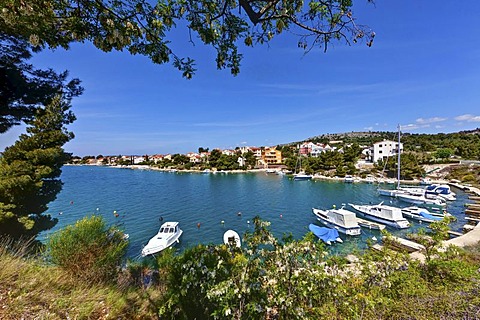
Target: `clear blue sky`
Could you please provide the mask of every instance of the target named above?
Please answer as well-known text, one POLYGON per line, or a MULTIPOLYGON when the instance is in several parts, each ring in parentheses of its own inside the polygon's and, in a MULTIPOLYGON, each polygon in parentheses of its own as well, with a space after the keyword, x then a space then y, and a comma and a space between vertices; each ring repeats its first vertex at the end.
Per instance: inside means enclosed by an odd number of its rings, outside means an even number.
MULTIPOLYGON (((76 44, 69 50, 44 51, 31 61, 40 68, 51 67, 59 71, 70 70, 70 75, 81 79, 86 93, 73 100, 73 110, 78 119, 69 128, 77 137, 65 146, 66 151, 79 155, 155 154, 184 153, 204 148, 233 148, 244 145, 267 146, 301 140, 321 134, 371 130, 394 131, 399 123, 405 131, 413 133, 453 132, 480 127, 480 28, 478 24, 480 0, 453 1, 377 0, 375 6, 360 0, 354 9, 359 24, 368 24, 376 33, 374 45, 370 48, 363 43, 349 47, 339 43, 331 45, 328 51, 314 50, 304 56, 302 50, 297 48, 298 37, 285 32, 267 45, 241 49, 244 56, 240 74, 236 77, 231 76, 229 70, 216 70, 213 50, 205 47, 198 41, 192 47, 185 29, 177 30, 172 40, 179 55, 188 55, 197 61, 198 72, 191 80, 186 80, 170 65, 155 65, 143 56, 132 56, 125 52, 104 53, 87 44, 76 44)), ((12 143, 20 131, 19 127, 0 137, 0 150, 12 143)))

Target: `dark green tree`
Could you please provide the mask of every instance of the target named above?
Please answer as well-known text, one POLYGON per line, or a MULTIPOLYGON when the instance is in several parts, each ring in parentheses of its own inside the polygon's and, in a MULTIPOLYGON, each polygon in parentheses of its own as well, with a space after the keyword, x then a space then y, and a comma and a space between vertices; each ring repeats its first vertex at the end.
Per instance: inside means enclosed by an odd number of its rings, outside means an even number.
POLYGON ((254 168, 256 165, 257 160, 255 157, 253 152, 251 151, 246 152, 243 156, 245 159, 246 166, 249 168, 254 168))
POLYGON ((73 133, 67 131, 65 126, 73 122, 76 118, 70 110, 70 100, 60 95, 56 95, 46 107, 37 109, 34 119, 27 122, 27 134, 22 134, 13 146, 6 148, 0 160, 0 234, 6 234, 16 238, 23 236, 33 236, 54 226, 58 220, 48 215, 44 215, 48 203, 55 199, 62 186, 62 182, 59 178, 62 165, 68 161, 70 155, 65 153, 62 146, 73 138, 73 133))
POLYGON ((31 46, 27 41, 6 35, 3 31, 0 31, 0 134, 5 132, 13 126, 18 124, 23 121, 32 120, 37 109, 42 106, 48 105, 58 93, 62 93, 66 99, 70 99, 81 94, 83 90, 79 85, 80 81, 76 78, 67 82, 68 72, 64 72, 59 74, 50 69, 46 70, 37 69, 27 62, 32 57, 31 46))
POLYGON ((0 29, 7 35, 29 41, 38 48, 68 48, 71 43, 88 41, 103 51, 120 50, 126 49, 132 54, 139 54, 147 56, 155 63, 171 63, 182 72, 184 77, 190 78, 195 71, 195 61, 188 57, 179 57, 173 50, 172 42, 174 38, 172 30, 178 26, 187 26, 191 42, 198 41, 214 48, 216 52, 216 64, 219 69, 229 69, 233 75, 238 74, 242 57, 239 48, 267 43, 275 36, 287 31, 299 35, 298 47, 307 52, 316 46, 326 51, 329 43, 336 42, 354 43, 363 42, 371 47, 375 34, 369 28, 357 22, 352 12, 353 0, 308 1, 287 0, 283 1, 275 0, 262 1, 254 0, 222 1, 164 0, 151 1, 145 0, 118 0, 114 1, 96 0, 31 0, 29 1, 3 1, 0 7, 0 29))

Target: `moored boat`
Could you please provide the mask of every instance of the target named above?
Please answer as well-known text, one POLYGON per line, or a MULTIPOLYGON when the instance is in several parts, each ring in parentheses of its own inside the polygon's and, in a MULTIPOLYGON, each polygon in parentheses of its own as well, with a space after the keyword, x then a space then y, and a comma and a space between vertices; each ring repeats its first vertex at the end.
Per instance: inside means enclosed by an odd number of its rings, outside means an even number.
POLYGON ((321 227, 314 224, 309 224, 309 230, 313 233, 320 239, 328 245, 329 245, 333 242, 338 242, 342 243, 343 242, 339 235, 338 231, 336 229, 324 227, 321 227))
POLYGON ((444 207, 446 206, 445 200, 437 196, 420 195, 416 194, 402 193, 404 194, 397 194, 396 196, 398 199, 408 203, 419 205, 430 205, 444 207))
POLYGON ((429 223, 442 220, 446 215, 446 214, 439 213, 435 213, 428 210, 427 209, 414 206, 410 206, 412 207, 401 208, 401 211, 404 217, 414 219, 418 221, 425 222, 429 223))
POLYGON ((162 251, 167 248, 171 246, 176 242, 178 243, 179 239, 183 232, 179 227, 178 222, 164 222, 158 232, 154 237, 152 237, 142 250, 141 255, 144 256, 151 255, 162 251))
POLYGON ((299 180, 310 180, 314 177, 312 175, 306 174, 303 172, 296 174, 293 175, 293 179, 298 181, 299 180))
POLYGON ((436 185, 438 184, 433 184, 426 187, 425 192, 426 195, 436 195, 448 201, 455 201, 456 199, 456 193, 452 192, 449 185, 444 184, 436 185))
POLYGON ((384 205, 382 201, 382 203, 375 205, 361 205, 349 204, 356 210, 357 210, 359 215, 367 219, 387 225, 392 227, 401 229, 408 228, 410 224, 403 216, 400 209, 395 207, 384 205))
POLYGON ((320 210, 321 209, 311 208, 314 214, 320 222, 328 227, 335 228, 341 233, 348 235, 360 235, 361 231, 360 226, 359 226, 354 212, 347 210, 343 208, 338 209, 320 210))

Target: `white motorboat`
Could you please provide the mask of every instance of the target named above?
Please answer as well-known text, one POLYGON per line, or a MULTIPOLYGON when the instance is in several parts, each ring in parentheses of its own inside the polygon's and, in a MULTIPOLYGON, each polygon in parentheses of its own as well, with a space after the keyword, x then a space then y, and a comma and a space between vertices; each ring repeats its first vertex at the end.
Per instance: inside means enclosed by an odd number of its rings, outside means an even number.
POLYGON ((232 246, 239 247, 241 246, 241 241, 240 237, 236 231, 232 230, 228 230, 224 233, 223 238, 224 244, 232 246))
POLYGON ((303 173, 305 172, 301 172, 297 174, 295 174, 293 175, 293 179, 296 180, 310 180, 314 177, 311 175, 303 173))
POLYGON ((427 186, 425 190, 425 195, 436 195, 448 201, 455 201, 456 199, 456 194, 450 190, 450 186, 445 184, 439 184, 441 185, 433 184, 428 186, 427 186))
POLYGON ((382 201, 382 203, 375 205, 359 205, 349 204, 356 210, 357 210, 359 215, 367 219, 387 225, 393 227, 401 229, 410 227, 410 223, 404 218, 400 209, 395 207, 384 205, 382 201))
POLYGON ((346 175, 344 179, 344 182, 347 183, 353 183, 354 181, 354 180, 353 176, 350 175, 346 175))
POLYGON ((429 223, 441 220, 448 214, 438 213, 432 212, 424 208, 416 207, 417 206, 412 206, 410 207, 402 208, 401 211, 404 217, 406 217, 420 221, 429 223))
POLYGON ((396 197, 401 200, 408 203, 419 205, 430 205, 444 207, 446 206, 445 200, 435 195, 421 195, 404 193, 402 194, 397 194, 396 197))
POLYGON ((164 222, 155 236, 150 239, 148 243, 144 247, 141 252, 142 256, 152 255, 161 251, 171 246, 176 242, 178 243, 179 239, 183 232, 179 227, 177 222, 164 222))
POLYGON ((321 209, 311 208, 314 214, 320 222, 328 227, 337 229, 340 232, 347 235, 360 235, 361 229, 358 223, 354 212, 347 210, 343 208, 338 209, 320 210, 321 209))

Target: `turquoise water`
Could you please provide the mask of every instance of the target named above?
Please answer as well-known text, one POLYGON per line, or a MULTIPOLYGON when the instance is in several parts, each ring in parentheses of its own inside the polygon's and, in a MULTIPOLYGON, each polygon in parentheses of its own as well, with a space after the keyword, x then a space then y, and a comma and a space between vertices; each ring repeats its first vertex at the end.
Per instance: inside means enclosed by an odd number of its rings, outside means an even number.
MULTIPOLYGON (((59 223, 52 229, 40 235, 42 241, 51 233, 86 216, 96 213, 104 216, 107 222, 121 224, 126 233, 130 235, 130 245, 128 253, 129 257, 137 257, 141 249, 158 230, 161 217, 164 221, 179 221, 184 232, 180 244, 176 246, 181 249, 200 243, 222 244, 223 233, 229 229, 235 229, 241 236, 245 231, 253 229, 252 220, 256 215, 271 222, 271 229, 276 237, 281 238, 284 233, 291 233, 298 240, 308 232, 308 224, 317 222, 311 211, 312 207, 327 208, 344 203, 377 203, 384 201, 395 205, 406 206, 405 204, 377 195, 377 185, 360 183, 348 184, 341 182, 309 181, 294 181, 285 176, 261 173, 229 174, 175 173, 91 166, 65 166, 62 173, 63 189, 54 202, 50 203, 48 213, 59 219, 59 223), (114 211, 118 212, 118 217, 114 216, 114 211)), ((342 235, 345 243, 332 246, 332 252, 348 252, 356 248, 365 248, 365 239, 374 236, 380 239, 380 232, 362 229, 362 237, 346 237, 342 235)), ((467 195, 459 190, 454 190, 457 194, 457 201, 449 204, 448 211, 459 218, 452 226, 453 230, 460 231, 465 222, 464 218, 464 204, 467 200, 467 195)), ((412 221, 412 227, 401 231, 390 229, 392 233, 401 235, 425 226, 412 221)))

